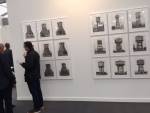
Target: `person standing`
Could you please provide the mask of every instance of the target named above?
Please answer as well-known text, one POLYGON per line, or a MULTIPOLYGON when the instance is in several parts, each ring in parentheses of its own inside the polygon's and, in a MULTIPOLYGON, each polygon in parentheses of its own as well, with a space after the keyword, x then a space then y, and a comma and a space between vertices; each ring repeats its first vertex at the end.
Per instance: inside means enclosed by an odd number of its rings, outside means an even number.
POLYGON ((9 60, 9 64, 12 70, 13 71, 14 71, 14 67, 13 58, 12 50, 10 48, 10 44, 9 43, 5 43, 5 49, 4 53, 7 55, 8 55, 9 60))
POLYGON ((8 59, 9 67, 11 68, 12 74, 14 78, 12 79, 14 79, 14 83, 13 83, 15 87, 16 82, 16 78, 14 74, 14 66, 13 57, 12 50, 10 48, 10 44, 9 43, 5 43, 5 49, 4 53, 5 55, 8 59))
POLYGON ((8 61, 7 56, 5 56, 4 51, 4 45, 0 43, 0 113, 13 113, 12 104, 12 87, 13 79, 11 69, 10 69, 8 61))
POLYGON ((5 43, 5 49, 4 53, 8 56, 9 60, 8 59, 10 67, 14 73, 14 68, 13 57, 12 50, 10 48, 10 44, 9 43, 5 43))
POLYGON ((35 51, 31 42, 30 41, 24 42, 24 48, 26 52, 25 58, 25 62, 19 64, 25 69, 25 82, 27 82, 28 87, 33 99, 33 103, 34 103, 33 109, 28 112, 29 113, 38 113, 40 112, 42 107, 43 107, 43 99, 40 83, 40 77, 41 79, 40 72, 40 58, 39 54, 35 51))
MULTIPOLYGON (((13 57, 12 50, 10 48, 10 44, 9 43, 5 43, 5 49, 4 53, 8 58, 9 67, 11 68, 12 74, 14 78, 13 88, 14 87, 15 87, 16 82, 16 78, 14 72, 14 68, 13 57)), ((12 107, 14 107, 16 106, 12 104, 12 107)), ((13 93, 13 90, 12 91, 13 93)))

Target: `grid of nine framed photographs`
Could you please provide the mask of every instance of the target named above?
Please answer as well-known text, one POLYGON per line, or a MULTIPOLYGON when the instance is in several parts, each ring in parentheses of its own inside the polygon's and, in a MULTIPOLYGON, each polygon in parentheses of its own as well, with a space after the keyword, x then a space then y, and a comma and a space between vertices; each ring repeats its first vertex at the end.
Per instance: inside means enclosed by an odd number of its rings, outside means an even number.
POLYGON ((98 13, 92 14, 90 15, 91 31, 91 38, 92 42, 91 46, 92 54, 92 66, 93 74, 95 79, 104 78, 150 78, 150 65, 149 67, 150 61, 150 38, 149 27, 150 29, 149 20, 149 10, 148 6, 143 8, 138 8, 126 10, 117 11, 104 13, 98 13))
POLYGON ((23 33, 24 41, 31 41, 33 45, 35 50, 40 54, 41 66, 41 73, 42 79, 72 79, 71 59, 71 55, 69 38, 70 36, 69 35, 68 22, 67 24, 68 19, 66 17, 64 18, 60 18, 44 20, 37 21, 33 21, 23 22, 22 26, 23 28, 23 33))

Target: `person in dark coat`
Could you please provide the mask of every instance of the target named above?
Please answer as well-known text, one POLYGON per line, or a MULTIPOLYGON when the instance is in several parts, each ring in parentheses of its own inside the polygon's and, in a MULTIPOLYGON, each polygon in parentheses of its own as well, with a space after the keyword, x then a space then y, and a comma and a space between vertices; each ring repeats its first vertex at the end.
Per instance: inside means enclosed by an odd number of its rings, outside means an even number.
MULTIPOLYGON (((9 68, 10 66, 14 79, 14 84, 13 82, 14 88, 16 83, 16 78, 14 72, 14 66, 13 57, 12 50, 10 48, 10 44, 9 43, 5 43, 5 49, 4 53, 8 58, 9 68)), ((12 107, 15 107, 17 105, 13 105, 12 103, 12 107)), ((13 91, 13 90, 12 89, 12 91, 13 91)))
POLYGON ((10 48, 10 44, 8 43, 5 44, 5 49, 4 53, 5 55, 8 59, 9 66, 11 69, 14 79, 14 83, 13 83, 15 86, 16 82, 16 78, 14 74, 14 66, 13 57, 12 50, 10 48))
POLYGON ((40 59, 39 54, 35 51, 31 42, 28 41, 24 43, 24 47, 27 53, 26 54, 24 57, 25 57, 25 61, 24 63, 20 63, 21 65, 25 70, 25 82, 27 82, 28 87, 33 99, 34 106, 33 109, 28 112, 29 113, 38 113, 40 112, 42 107, 43 107, 43 99, 40 83, 40 77, 41 79, 40 72, 40 59))
POLYGON ((11 69, 10 69, 7 56, 5 56, 4 51, 4 45, 2 44, 0 44, 0 113, 13 113, 12 106, 12 93, 11 95, 12 89, 12 85, 13 81, 11 69))
POLYGON ((10 48, 10 44, 9 43, 5 43, 5 49, 4 53, 8 56, 9 60, 8 59, 9 63, 10 67, 11 67, 12 71, 14 71, 14 67, 13 58, 12 50, 10 48))

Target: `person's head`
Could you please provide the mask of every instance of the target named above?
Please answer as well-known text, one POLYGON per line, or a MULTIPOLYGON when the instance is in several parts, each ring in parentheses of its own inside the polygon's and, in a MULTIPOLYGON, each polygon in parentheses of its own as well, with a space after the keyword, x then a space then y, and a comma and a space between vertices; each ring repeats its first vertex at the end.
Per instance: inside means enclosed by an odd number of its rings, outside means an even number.
POLYGON ((9 43, 5 43, 5 47, 6 49, 10 49, 10 44, 9 43))
POLYGON ((32 43, 30 41, 26 41, 25 43, 24 41, 24 48, 27 52, 33 50, 34 49, 32 43))
POLYGON ((4 46, 1 42, 0 44, 0 53, 3 53, 4 51, 4 46))

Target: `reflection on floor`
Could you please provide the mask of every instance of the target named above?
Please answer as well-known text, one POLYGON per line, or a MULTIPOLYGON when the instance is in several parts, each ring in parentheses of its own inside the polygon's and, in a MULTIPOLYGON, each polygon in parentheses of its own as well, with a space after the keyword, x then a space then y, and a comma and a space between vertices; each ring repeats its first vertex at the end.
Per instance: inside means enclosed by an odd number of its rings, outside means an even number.
MULTIPOLYGON (((150 103, 118 103, 96 102, 59 102, 49 101, 44 103, 45 109, 42 113, 150 113, 150 103)), ((17 102, 17 106, 14 110, 14 113, 27 113, 28 110, 31 109, 32 105, 32 102, 28 101, 19 101, 17 102)))

